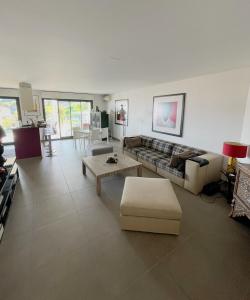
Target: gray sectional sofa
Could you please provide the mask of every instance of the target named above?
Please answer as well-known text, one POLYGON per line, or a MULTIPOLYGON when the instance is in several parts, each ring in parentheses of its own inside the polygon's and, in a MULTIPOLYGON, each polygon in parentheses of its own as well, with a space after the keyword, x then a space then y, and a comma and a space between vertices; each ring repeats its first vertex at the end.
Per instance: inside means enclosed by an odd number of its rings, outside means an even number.
POLYGON ((209 183, 220 179, 223 160, 223 156, 215 153, 207 152, 203 150, 154 138, 141 135, 143 136, 139 136, 140 140, 140 145, 133 147, 127 145, 129 137, 123 139, 123 149, 125 154, 143 163, 145 167, 150 169, 163 177, 168 178, 173 182, 195 194, 200 193, 205 185, 209 183), (172 167, 170 163, 173 155, 175 156, 183 153, 187 151, 194 153, 189 159, 185 160, 183 166, 172 167))

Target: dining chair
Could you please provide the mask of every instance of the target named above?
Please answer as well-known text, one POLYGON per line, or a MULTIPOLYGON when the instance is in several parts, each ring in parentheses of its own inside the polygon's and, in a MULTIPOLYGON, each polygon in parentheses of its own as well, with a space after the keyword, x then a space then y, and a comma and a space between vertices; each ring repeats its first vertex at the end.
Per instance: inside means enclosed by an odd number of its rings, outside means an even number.
POLYGON ((82 125, 82 129, 85 130, 89 130, 90 128, 90 124, 88 123, 83 123, 82 125))
POLYGON ((80 130, 81 136, 81 141, 83 141, 84 146, 84 150, 86 147, 86 140, 87 140, 89 144, 90 138, 90 130, 88 129, 82 129, 80 130))
POLYGON ((76 145, 77 139, 79 142, 79 146, 81 143, 81 130, 80 132, 81 128, 79 127, 74 127, 72 128, 73 132, 73 139, 75 148, 77 147, 77 143, 76 145))
POLYGON ((91 143, 100 142, 102 141, 101 132, 102 131, 98 128, 94 128, 90 130, 90 139, 91 143))

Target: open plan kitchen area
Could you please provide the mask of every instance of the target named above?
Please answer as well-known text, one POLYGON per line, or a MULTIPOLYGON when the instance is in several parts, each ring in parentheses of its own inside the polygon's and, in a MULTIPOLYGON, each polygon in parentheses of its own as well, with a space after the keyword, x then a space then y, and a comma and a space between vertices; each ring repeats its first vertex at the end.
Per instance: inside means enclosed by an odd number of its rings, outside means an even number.
POLYGON ((1 124, 5 132, 4 143, 7 145, 15 145, 17 159, 41 156, 41 149, 40 142, 48 141, 50 155, 53 141, 63 139, 75 139, 75 145, 80 144, 84 149, 89 140, 94 139, 107 140, 109 135, 108 128, 109 124, 108 113, 99 111, 100 103, 102 106, 100 95, 80 95, 72 93, 70 94, 51 92, 32 91, 31 85, 27 83, 20 83, 19 91, 8 89, 6 94, 10 94, 10 96, 0 96, 0 112, 1 124), (32 140, 32 145, 28 142, 32 140))
POLYGON ((1 217, 0 226, 0 241, 3 234, 11 204, 15 191, 16 184, 19 178, 17 160, 20 164, 27 159, 51 158, 60 155, 60 141, 68 141, 67 145, 72 147, 81 156, 85 156, 92 151, 91 145, 98 144, 108 144, 109 140, 109 116, 104 108, 102 97, 100 95, 88 94, 67 93, 40 91, 33 90, 31 84, 24 82, 20 82, 19 89, 4 89, 4 96, 0 96, 0 118, 1 122, 0 131, 1 146, 0 185, 1 192, 0 213, 1 217))

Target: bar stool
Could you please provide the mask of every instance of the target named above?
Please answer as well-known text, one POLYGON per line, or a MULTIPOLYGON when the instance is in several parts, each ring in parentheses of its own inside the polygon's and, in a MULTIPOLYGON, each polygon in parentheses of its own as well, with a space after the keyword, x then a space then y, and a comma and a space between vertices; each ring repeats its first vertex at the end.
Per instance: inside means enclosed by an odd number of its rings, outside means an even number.
POLYGON ((48 146, 45 148, 46 150, 47 157, 51 157, 55 154, 55 150, 52 149, 52 142, 51 137, 54 133, 52 128, 48 127, 49 128, 44 128, 44 133, 43 131, 44 136, 48 142, 48 146))

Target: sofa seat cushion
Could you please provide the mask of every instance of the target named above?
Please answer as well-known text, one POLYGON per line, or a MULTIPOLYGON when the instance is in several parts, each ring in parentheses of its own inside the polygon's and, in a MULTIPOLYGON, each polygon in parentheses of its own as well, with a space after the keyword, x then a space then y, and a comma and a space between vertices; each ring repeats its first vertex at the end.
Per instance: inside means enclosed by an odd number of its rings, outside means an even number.
POLYGON ((192 151, 190 152, 194 153, 194 156, 197 156, 205 154, 206 152, 202 150, 179 144, 175 144, 173 148, 172 155, 177 155, 184 152, 188 151, 192 151))
POLYGON ((147 148, 143 146, 139 146, 141 147, 127 148, 126 147, 126 151, 127 151, 135 155, 137 155, 138 152, 147 150, 147 148))
POLYGON ((163 153, 152 149, 145 149, 137 152, 137 156, 140 158, 153 164, 155 164, 157 160, 165 158, 167 156, 163 153))
POLYGON ((158 139, 154 139, 152 145, 152 149, 165 153, 167 156, 171 156, 174 144, 171 143, 163 140, 158 139))
POLYGON ((168 179, 154 178, 130 177, 126 177, 123 193, 121 201, 120 208, 121 215, 126 216, 146 217, 160 219, 179 220, 181 219, 182 211, 179 203, 172 186, 170 181, 168 179))
POLYGON ((167 171, 172 174, 178 177, 184 178, 184 172, 182 169, 181 171, 175 168, 169 166, 170 162, 170 158, 164 158, 160 159, 156 161, 156 165, 157 167, 167 171))

